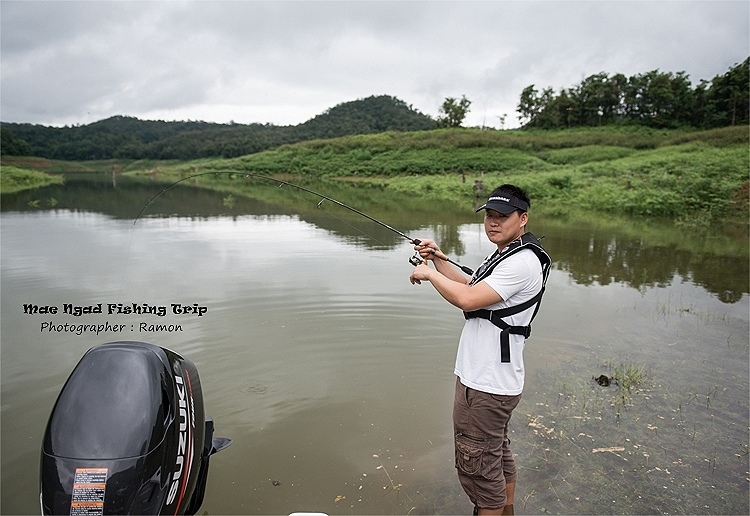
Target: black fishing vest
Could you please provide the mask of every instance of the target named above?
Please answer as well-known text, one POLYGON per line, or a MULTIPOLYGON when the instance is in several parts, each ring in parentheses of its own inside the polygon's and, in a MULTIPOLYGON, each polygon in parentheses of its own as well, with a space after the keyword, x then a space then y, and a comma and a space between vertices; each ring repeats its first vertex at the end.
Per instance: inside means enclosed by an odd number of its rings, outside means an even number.
POLYGON ((528 326, 512 326, 505 322, 503 318, 520 313, 534 306, 535 308, 531 320, 533 320, 539 309, 551 266, 551 259, 542 246, 538 239, 528 231, 501 251, 497 251, 481 265, 472 278, 469 285, 473 285, 488 277, 499 263, 516 253, 524 249, 530 249, 535 253, 541 264, 543 277, 542 287, 539 293, 527 301, 518 305, 496 310, 481 309, 464 313, 465 319, 478 318, 486 319, 501 329, 501 362, 506 363, 510 362, 510 334, 523 335, 525 339, 531 335, 531 321, 528 326))

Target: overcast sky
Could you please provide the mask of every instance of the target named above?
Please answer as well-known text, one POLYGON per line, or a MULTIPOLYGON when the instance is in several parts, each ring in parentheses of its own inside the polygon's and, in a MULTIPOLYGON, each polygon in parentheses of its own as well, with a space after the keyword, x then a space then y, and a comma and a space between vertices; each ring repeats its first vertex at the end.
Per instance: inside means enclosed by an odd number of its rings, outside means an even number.
POLYGON ((500 127, 500 116, 507 115, 505 127, 518 126, 516 105, 525 86, 568 88, 595 73, 634 75, 656 69, 666 72, 687 72, 693 85, 723 73, 750 55, 750 1, 489 1, 393 2, 175 1, 141 2, 86 1, 82 2, 0 0, 0 117, 2 121, 54 125, 86 124, 118 114, 148 119, 297 125, 340 103, 376 95, 393 95, 434 118, 445 97, 466 97, 473 103, 465 124, 500 127))

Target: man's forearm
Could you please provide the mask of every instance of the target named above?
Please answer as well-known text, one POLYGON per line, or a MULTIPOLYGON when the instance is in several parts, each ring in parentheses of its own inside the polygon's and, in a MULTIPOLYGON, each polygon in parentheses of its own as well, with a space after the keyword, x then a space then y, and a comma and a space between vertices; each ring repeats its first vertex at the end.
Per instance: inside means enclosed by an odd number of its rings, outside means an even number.
POLYGON ((468 284, 470 279, 466 276, 457 268, 440 256, 441 253, 434 256, 433 262, 437 270, 446 277, 454 281, 461 283, 468 284))

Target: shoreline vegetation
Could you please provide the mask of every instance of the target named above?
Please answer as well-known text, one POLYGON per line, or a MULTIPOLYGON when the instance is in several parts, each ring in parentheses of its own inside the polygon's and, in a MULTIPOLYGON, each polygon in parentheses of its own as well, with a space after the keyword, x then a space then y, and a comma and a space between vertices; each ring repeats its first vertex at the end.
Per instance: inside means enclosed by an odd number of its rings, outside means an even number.
POLYGON ((6 164, 4 161, 0 170, 0 194, 6 194, 15 193, 26 190, 38 188, 54 184, 62 184, 64 180, 63 176, 49 174, 43 171, 27 168, 23 165, 17 166, 6 164))
MULTIPOLYGON (((2 194, 6 194, 59 182, 64 174, 92 172, 151 176, 167 183, 192 174, 216 171, 260 174, 288 179, 292 182, 339 181, 354 187, 365 188, 375 197, 378 191, 410 194, 416 201, 469 202, 482 197, 502 182, 513 182, 528 190, 538 212, 548 215, 579 213, 670 219, 679 225, 706 227, 718 225, 739 225, 747 233, 750 209, 750 126, 737 126, 706 130, 664 130, 635 126, 610 126, 582 129, 505 131, 459 128, 409 132, 391 132, 306 141, 236 158, 208 158, 184 161, 135 160, 59 161, 40 158, 2 156, 2 194)), ((252 197, 251 191, 233 186, 225 174, 195 178, 201 187, 252 197)))

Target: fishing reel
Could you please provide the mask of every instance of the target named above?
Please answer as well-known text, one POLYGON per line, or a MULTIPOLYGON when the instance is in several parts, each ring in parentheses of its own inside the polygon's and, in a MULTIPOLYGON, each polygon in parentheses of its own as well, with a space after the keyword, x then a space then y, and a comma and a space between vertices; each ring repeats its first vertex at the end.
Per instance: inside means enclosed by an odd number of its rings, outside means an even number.
MULTIPOLYGON (((473 270, 468 267, 459 264, 449 258, 441 258, 459 268, 461 271, 469 276, 473 276, 474 273, 473 270)), ((408 259, 409 263, 416 267, 417 266, 422 264, 426 264, 428 262, 423 258, 422 258, 418 251, 413 256, 408 259)), ((433 249, 432 253, 434 256, 435 252, 433 249)))
POLYGON ((419 252, 415 252, 415 254, 408 259, 409 263, 416 267, 417 266, 427 262, 420 256, 419 252))

